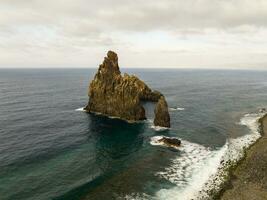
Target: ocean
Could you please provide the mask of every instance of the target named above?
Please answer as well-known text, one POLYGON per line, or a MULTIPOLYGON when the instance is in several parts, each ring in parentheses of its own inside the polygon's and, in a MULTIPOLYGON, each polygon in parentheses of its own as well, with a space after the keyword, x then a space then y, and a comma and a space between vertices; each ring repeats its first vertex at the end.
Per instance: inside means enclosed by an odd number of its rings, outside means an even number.
POLYGON ((122 72, 136 75, 147 83, 151 88, 161 91, 166 97, 169 107, 171 119, 171 129, 162 129, 153 126, 153 104, 145 103, 148 119, 142 122, 132 123, 84 112, 80 109, 88 103, 88 86, 97 69, 0 69, 0 200, 106 200, 116 199, 176 199, 183 200, 212 198, 210 191, 217 191, 227 171, 228 166, 233 164, 243 156, 243 150, 260 137, 257 120, 261 116, 259 109, 267 107, 267 71, 239 70, 158 69, 127 69, 121 68, 122 72), (175 149, 160 145, 155 141, 162 136, 177 137, 182 141, 182 147, 175 149))

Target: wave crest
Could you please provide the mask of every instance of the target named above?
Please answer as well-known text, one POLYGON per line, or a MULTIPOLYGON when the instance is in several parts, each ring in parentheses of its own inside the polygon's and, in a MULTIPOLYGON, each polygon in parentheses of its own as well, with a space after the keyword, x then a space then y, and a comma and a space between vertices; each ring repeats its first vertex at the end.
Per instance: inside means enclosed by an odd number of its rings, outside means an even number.
POLYGON ((75 109, 75 111, 86 112, 84 109, 84 107, 79 108, 75 109))
POLYGON ((173 199, 178 197, 182 200, 211 199, 213 199, 211 194, 218 193, 229 175, 229 168, 237 163, 245 154, 245 150, 258 140, 261 136, 259 129, 259 119, 264 116, 264 113, 247 114, 240 119, 239 125, 246 126, 250 129, 250 133, 246 135, 236 138, 231 138, 227 140, 225 145, 218 150, 212 151, 200 145, 184 141, 182 141, 182 148, 183 154, 172 161, 173 164, 162 172, 158 172, 157 175, 168 180, 178 186, 170 189, 164 189, 160 190, 156 193, 157 199, 173 199))

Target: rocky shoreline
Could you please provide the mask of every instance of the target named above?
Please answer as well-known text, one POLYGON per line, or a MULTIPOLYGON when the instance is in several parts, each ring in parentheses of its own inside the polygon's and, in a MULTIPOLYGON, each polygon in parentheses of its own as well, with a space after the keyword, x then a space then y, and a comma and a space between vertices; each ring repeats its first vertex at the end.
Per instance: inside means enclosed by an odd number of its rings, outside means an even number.
POLYGON ((240 161, 238 163, 234 168, 230 169, 230 177, 225 186, 221 191, 216 199, 227 200, 266 200, 267 198, 267 113, 259 120, 262 137, 257 141, 248 149, 246 151, 245 157, 240 161))

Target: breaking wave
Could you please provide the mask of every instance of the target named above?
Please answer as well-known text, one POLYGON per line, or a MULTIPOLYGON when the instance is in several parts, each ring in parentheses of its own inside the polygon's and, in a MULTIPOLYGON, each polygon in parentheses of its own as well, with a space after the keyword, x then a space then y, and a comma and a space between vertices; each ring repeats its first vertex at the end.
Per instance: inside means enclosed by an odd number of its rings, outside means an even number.
MULTIPOLYGON (((155 176, 165 179, 176 185, 176 186, 170 189, 161 189, 152 197, 145 194, 133 194, 128 196, 127 199, 135 199, 135 197, 140 197, 137 199, 162 199, 166 200, 170 199, 189 200, 212 200, 213 198, 212 194, 218 193, 229 175, 229 168, 237 163, 245 154, 245 150, 258 140, 261 136, 259 123, 259 119, 265 115, 265 113, 259 113, 257 114, 253 113, 251 114, 247 114, 240 119, 239 125, 248 127, 250 131, 249 134, 236 138, 231 138, 226 141, 225 145, 218 149, 213 150, 207 147, 202 146, 202 145, 183 140, 181 142, 181 147, 178 148, 180 152, 179 157, 174 158, 171 162, 172 164, 163 171, 155 173, 155 176)), ((157 141, 163 136, 153 136, 150 141, 150 145, 165 145, 157 141)))
POLYGON ((146 122, 147 123, 149 124, 150 128, 158 132, 169 130, 172 128, 163 127, 159 126, 155 126, 153 120, 151 119, 147 119, 146 122))
POLYGON ((151 128, 155 130, 156 131, 160 131, 158 132, 163 131, 171 129, 170 128, 158 126, 151 125, 151 128))
POLYGON ((84 107, 79 108, 75 109, 75 111, 78 111, 85 112, 84 107))
POLYGON ((169 110, 172 111, 181 111, 185 110, 185 108, 179 107, 170 107, 169 110))
POLYGON ((169 189, 161 189, 156 194, 157 199, 173 199, 178 197, 182 200, 201 199, 212 199, 211 194, 218 192, 221 188, 222 184, 227 180, 224 178, 229 176, 229 168, 237 163, 245 154, 245 150, 258 140, 261 136, 259 129, 259 124, 258 120, 265 114, 261 113, 262 114, 247 114, 240 120, 239 125, 246 126, 250 129, 250 133, 241 137, 237 138, 228 139, 225 145, 219 149, 213 151, 200 145, 192 143, 186 141, 182 141, 181 152, 182 150, 182 155, 172 161, 172 165, 164 171, 155 174, 162 177, 177 185, 176 187, 169 189))

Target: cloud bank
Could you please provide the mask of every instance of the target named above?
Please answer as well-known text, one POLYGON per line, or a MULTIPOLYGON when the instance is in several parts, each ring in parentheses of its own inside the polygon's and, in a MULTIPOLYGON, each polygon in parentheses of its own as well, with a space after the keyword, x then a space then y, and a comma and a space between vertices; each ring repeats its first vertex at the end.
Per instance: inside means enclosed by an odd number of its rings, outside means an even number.
POLYGON ((107 50, 112 49, 118 52, 121 59, 121 65, 127 67, 191 67, 196 68, 200 67, 217 68, 267 68, 267 1, 263 0, 169 0, 137 0, 133 1, 127 0, 59 0, 55 1, 49 0, 0 0, 0 67, 97 67, 102 58, 107 50))

